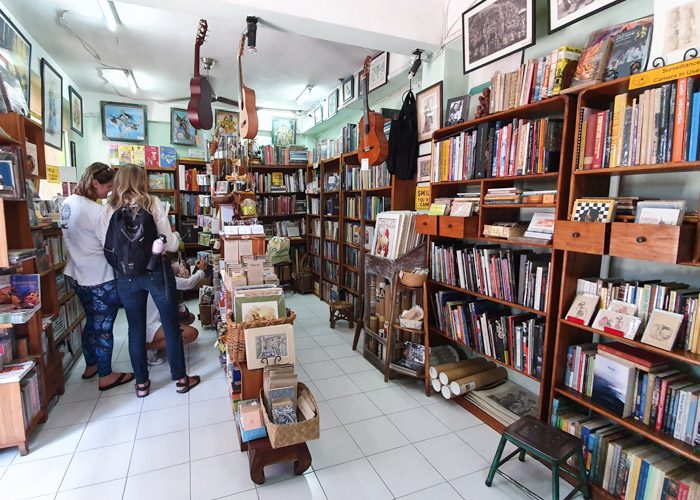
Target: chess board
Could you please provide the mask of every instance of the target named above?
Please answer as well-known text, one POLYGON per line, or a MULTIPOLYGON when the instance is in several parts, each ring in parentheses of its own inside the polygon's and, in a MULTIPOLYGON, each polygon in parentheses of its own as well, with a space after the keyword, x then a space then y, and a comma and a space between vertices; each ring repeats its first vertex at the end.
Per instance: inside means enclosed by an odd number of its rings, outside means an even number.
POLYGON ((582 222, 609 222, 613 220, 614 215, 615 201, 611 199, 579 199, 575 201, 572 216, 572 220, 582 222))

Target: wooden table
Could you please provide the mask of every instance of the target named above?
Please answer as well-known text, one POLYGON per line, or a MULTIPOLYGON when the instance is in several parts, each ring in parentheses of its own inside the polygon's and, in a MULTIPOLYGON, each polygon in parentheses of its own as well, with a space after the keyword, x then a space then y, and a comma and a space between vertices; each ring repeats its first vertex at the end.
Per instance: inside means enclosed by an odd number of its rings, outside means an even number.
POLYGON ((259 485, 265 483, 264 467, 268 465, 287 462, 294 461, 294 474, 301 475, 311 466, 312 460, 307 444, 305 442, 277 449, 272 448, 269 438, 266 437, 245 443, 241 443, 241 451, 248 451, 250 475, 252 481, 259 485))

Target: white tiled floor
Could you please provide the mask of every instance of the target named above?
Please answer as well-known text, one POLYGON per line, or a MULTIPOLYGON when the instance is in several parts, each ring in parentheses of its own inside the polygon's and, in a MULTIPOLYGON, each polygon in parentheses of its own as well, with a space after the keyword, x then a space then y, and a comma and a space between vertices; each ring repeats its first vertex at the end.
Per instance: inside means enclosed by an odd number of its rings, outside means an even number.
MULTIPOLYGON (((398 379, 385 384, 382 375, 351 348, 352 332, 342 321, 336 330, 328 328, 328 307, 313 296, 287 296, 288 303, 296 312, 297 373, 315 394, 321 411, 321 439, 309 443, 314 466, 302 476, 295 477, 289 463, 266 468, 267 484, 257 487, 249 478, 247 456, 239 451, 224 375, 213 347, 214 332, 200 329, 199 340, 187 349, 189 373, 203 375, 203 383, 188 395, 177 395, 166 364, 151 370, 152 392, 146 399, 136 399, 132 383, 104 394, 96 390, 97 380, 81 381, 83 365, 79 364, 70 377, 65 394, 51 411, 48 421, 32 436, 30 455, 21 458, 15 449, 0 450, 0 498, 7 500, 25 498, 67 500, 94 499, 228 499, 235 500, 360 499, 364 500, 399 498, 447 500, 460 498, 471 499, 527 498, 523 493, 498 475, 491 489, 483 484, 500 435, 458 406, 437 396, 426 398, 416 382, 398 379)), ((544 467, 529 458, 523 465, 516 460, 506 465, 505 471, 545 497, 550 498, 550 474, 544 467)), ((115 367, 129 370, 124 313, 120 314, 116 327, 115 367)), ((562 497, 571 489, 562 482, 562 497)))

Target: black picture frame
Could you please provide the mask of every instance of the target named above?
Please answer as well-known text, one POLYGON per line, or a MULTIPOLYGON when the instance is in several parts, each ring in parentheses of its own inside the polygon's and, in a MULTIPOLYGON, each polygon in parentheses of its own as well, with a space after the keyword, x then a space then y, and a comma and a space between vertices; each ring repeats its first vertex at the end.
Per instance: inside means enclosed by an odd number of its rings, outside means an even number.
MULTIPOLYGON (((31 64, 32 46, 28 39, 24 35, 7 16, 0 8, 0 22, 8 25, 14 32, 27 46, 27 52, 26 56, 23 60, 26 64, 26 84, 22 83, 22 79, 25 75, 24 64, 22 68, 16 68, 15 74, 23 88, 25 96, 25 100, 27 105, 27 110, 30 110, 31 78, 31 64)), ((3 33, 1 24, 0 26, 0 33, 3 33)))
POLYGON ((367 83, 367 91, 370 93, 380 88, 388 83, 389 63, 389 52, 383 52, 372 58, 369 67, 369 73, 367 83), (381 81, 381 83, 376 84, 377 81, 381 81), (382 69, 382 63, 383 65, 383 72, 382 69), (380 80, 374 80, 375 78, 380 80))
MULTIPOLYGON (((138 104, 108 101, 100 101, 103 140, 116 142, 139 143, 147 143, 148 137, 147 106, 138 104), (138 127, 138 122, 133 122, 131 126, 137 126, 135 134, 117 135, 110 133, 110 128, 114 128, 117 124, 108 126, 106 114, 112 108, 119 108, 125 113, 128 111, 141 114, 136 119, 142 119, 143 125, 138 127), (129 137, 134 135, 138 137, 129 137)), ((127 122, 125 125, 130 126, 127 122)))
POLYGON ((77 167, 77 157, 76 144, 73 140, 69 142, 70 154, 70 166, 73 167, 77 167))
MULTIPOLYGON (((483 0, 473 5, 462 14, 462 52, 463 74, 467 74, 472 71, 519 51, 535 45, 536 36, 535 13, 535 0, 483 0), (523 3, 526 13, 523 19, 526 23, 525 28, 525 34, 523 39, 517 42, 494 51, 487 55, 476 60, 472 64, 467 64, 467 47, 469 38, 471 34, 467 29, 468 19, 478 15, 481 11, 498 3, 509 4, 507 6, 517 10, 516 3, 523 3)), ((482 47, 489 45, 484 40, 474 42, 475 46, 482 47)), ((510 18, 499 10, 496 14, 502 19, 510 18)), ((505 26, 502 34, 514 32, 510 26, 506 31, 505 26)), ((495 38, 501 38, 497 32, 495 38)))
POLYGON ((313 109, 314 125, 320 124, 323 120, 323 107, 320 105, 313 109))
POLYGON ((335 88, 329 95, 327 99, 328 109, 327 118, 331 118, 333 116, 337 113, 338 108, 339 88, 335 88))
POLYGON ((584 6, 584 8, 580 8, 575 12, 582 11, 580 14, 570 14, 568 19, 555 27, 553 27, 553 11, 561 0, 549 0, 548 3, 547 13, 548 21, 548 34, 552 34, 573 24, 586 18, 596 14, 610 7, 623 1, 624 0, 595 0, 591 3, 597 5, 589 9, 584 6))
POLYGON ((350 75, 349 77, 343 80, 341 84, 342 94, 342 102, 344 106, 354 98, 355 82, 354 75, 350 75))
POLYGON ((42 58, 40 62, 41 72, 42 112, 42 120, 44 139, 45 144, 62 151, 63 147, 63 81, 62 77, 46 59, 42 58))
POLYGON ((70 123, 70 129, 75 132, 82 137, 83 135, 83 100, 81 95, 71 86, 68 87, 69 95, 69 101, 70 123), (76 110, 74 107, 74 98, 79 104, 79 108, 78 115, 75 114, 76 110), (78 127, 75 120, 76 116, 79 116, 79 120, 78 127))
POLYGON ((447 126, 455 125, 467 121, 470 101, 470 94, 459 96, 448 99, 445 109, 445 121, 444 125, 447 126), (459 110, 459 116, 453 116, 453 114, 459 110), (453 108, 460 106, 458 110, 453 108))
POLYGON ((440 81, 422 90, 416 94, 416 101, 418 132, 418 144, 432 140, 432 134, 442 127, 442 122, 443 82, 440 81), (431 116, 434 112, 437 116, 431 116))

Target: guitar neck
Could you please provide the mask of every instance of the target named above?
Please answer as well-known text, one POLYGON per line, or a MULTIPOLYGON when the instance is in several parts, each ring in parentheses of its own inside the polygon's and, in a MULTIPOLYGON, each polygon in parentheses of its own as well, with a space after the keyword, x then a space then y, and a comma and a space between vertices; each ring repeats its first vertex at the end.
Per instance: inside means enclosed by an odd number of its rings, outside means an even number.
POLYGON ((364 132, 365 134, 369 133, 370 126, 369 125, 369 110, 368 95, 368 91, 367 76, 362 80, 364 93, 363 98, 363 105, 364 127, 364 132))
POLYGON ((194 57, 194 77, 199 78, 200 76, 199 62, 200 58, 200 47, 197 43, 195 46, 194 57))

